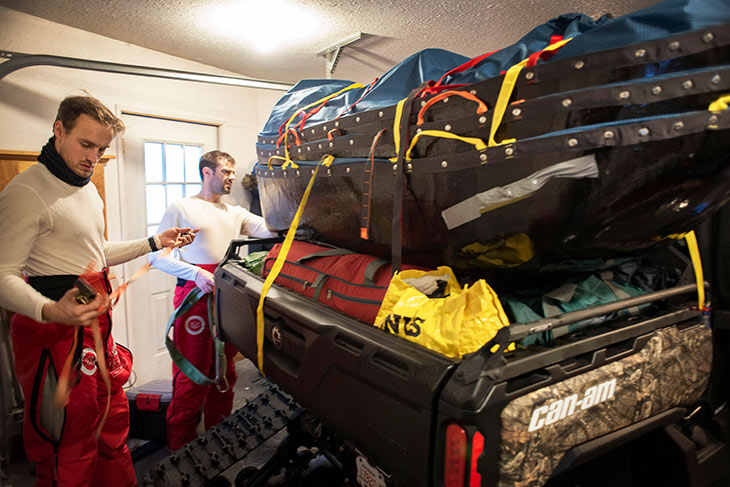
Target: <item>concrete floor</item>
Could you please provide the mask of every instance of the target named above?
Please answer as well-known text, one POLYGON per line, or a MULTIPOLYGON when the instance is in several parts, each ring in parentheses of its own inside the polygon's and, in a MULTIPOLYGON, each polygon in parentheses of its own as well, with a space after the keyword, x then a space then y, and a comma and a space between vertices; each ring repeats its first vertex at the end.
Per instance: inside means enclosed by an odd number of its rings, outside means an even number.
MULTIPOLYGON (((234 395, 233 412, 241 407, 245 401, 258 395, 261 389, 261 377, 253 363, 246 359, 236 361, 236 368, 238 375, 238 379, 234 389, 234 395)), ((154 467, 156 463, 168 455, 167 449, 161 445, 130 438, 128 444, 133 453, 135 470, 140 483, 145 474, 154 467)), ((33 487, 35 479, 33 463, 25 462, 10 465, 9 478, 4 480, 0 477, 0 487, 33 487)))

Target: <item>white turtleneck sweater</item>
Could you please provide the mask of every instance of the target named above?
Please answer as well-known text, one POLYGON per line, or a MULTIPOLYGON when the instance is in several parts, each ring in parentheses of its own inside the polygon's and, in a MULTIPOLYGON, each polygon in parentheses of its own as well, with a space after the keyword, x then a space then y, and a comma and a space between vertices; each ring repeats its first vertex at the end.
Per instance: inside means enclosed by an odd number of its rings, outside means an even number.
POLYGON ((0 306, 27 316, 38 321, 42 321, 42 306, 52 300, 42 295, 25 282, 24 276, 80 275, 90 268, 95 272, 105 267, 120 264, 149 252, 150 248, 146 238, 120 242, 107 242, 104 237, 103 203, 94 185, 90 183, 82 187, 70 185, 53 176, 45 166, 39 163, 15 177, 0 194, 0 306))
POLYGON ((154 266, 172 275, 187 280, 195 280, 198 270, 197 264, 216 264, 224 257, 231 240, 243 235, 266 238, 276 236, 268 230, 262 217, 254 214, 244 208, 227 204, 222 202, 214 203, 194 196, 174 201, 167 209, 158 229, 159 233, 171 227, 200 228, 192 244, 180 249, 175 249, 175 258, 171 255, 161 258, 150 257, 154 266))

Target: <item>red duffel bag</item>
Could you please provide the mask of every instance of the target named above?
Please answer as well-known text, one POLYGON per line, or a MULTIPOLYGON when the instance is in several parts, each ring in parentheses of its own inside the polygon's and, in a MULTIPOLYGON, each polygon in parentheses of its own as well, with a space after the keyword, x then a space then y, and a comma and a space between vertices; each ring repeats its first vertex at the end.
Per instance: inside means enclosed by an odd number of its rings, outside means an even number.
MULTIPOLYGON (((369 324, 373 324, 379 310, 392 276, 392 267, 389 261, 363 254, 358 254, 344 249, 295 240, 292 244, 285 263, 275 282, 369 324)), ((268 276, 281 248, 281 244, 276 244, 269 252, 264 262, 263 277, 268 276)), ((417 267, 405 265, 401 269, 418 269, 417 267)))

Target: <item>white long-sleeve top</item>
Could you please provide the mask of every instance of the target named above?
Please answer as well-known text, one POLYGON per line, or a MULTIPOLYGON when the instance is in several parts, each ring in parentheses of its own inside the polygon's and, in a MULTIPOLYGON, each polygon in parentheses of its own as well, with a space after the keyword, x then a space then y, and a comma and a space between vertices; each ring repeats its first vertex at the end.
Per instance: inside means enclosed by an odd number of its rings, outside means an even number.
POLYGON ((70 185, 53 176, 45 166, 39 163, 15 177, 0 194, 0 306, 27 316, 38 321, 42 321, 42 307, 51 300, 38 292, 25 282, 24 276, 80 275, 90 268, 97 271, 107 266, 117 265, 147 253, 151 250, 146 238, 120 242, 108 242, 104 237, 103 203, 94 185, 90 184, 80 187, 70 185))
POLYGON ((150 259, 155 267, 177 277, 187 280, 195 280, 198 270, 197 264, 216 264, 224 257, 231 240, 243 235, 266 238, 275 236, 266 226, 263 218, 241 207, 219 202, 213 203, 194 196, 174 201, 167 209, 158 229, 159 233, 171 227, 199 228, 193 243, 181 249, 176 249, 174 253, 165 257, 159 258, 154 254, 150 259))

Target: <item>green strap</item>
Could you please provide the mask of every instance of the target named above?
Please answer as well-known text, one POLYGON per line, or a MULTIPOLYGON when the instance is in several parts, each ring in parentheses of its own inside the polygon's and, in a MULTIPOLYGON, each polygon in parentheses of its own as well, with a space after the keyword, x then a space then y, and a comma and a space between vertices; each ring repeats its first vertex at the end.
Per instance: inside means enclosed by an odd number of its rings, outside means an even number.
MULTIPOLYGON (((215 385, 219 383, 220 375, 215 379, 211 379, 201 372, 188 360, 184 356, 176 346, 173 340, 169 337, 169 332, 176 320, 186 313, 206 294, 200 288, 195 287, 187 294, 181 303, 173 312, 168 322, 165 337, 165 341, 167 349, 175 365, 191 380, 199 385, 215 385)), ((225 370, 225 361, 224 346, 223 342, 216 337, 213 330, 214 322, 213 324, 212 301, 209 295, 208 300, 208 318, 209 330, 214 342, 214 348, 216 356, 216 371, 221 370, 218 366, 221 356, 223 360, 223 370, 225 370)))

